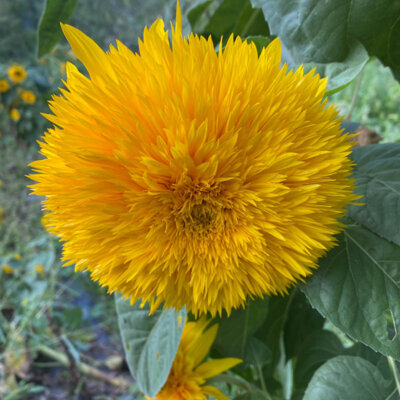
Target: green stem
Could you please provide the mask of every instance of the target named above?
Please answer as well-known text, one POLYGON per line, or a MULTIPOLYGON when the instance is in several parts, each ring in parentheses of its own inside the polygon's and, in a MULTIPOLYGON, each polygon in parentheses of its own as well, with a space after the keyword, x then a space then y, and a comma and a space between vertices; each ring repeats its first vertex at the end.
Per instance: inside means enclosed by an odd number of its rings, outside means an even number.
POLYGON ((397 388, 396 388, 388 395, 389 396, 384 399, 385 400, 390 400, 397 390, 397 388))
POLYGON ((263 375, 262 368, 260 364, 258 364, 257 367, 261 384, 261 386, 267 400, 272 400, 272 398, 269 393, 267 389, 266 383, 263 375))
POLYGON ((351 116, 355 106, 356 102, 360 89, 364 70, 362 70, 359 75, 357 79, 356 87, 355 88, 350 106, 347 118, 346 117, 346 121, 350 121, 351 120, 351 116))
POLYGON ((218 382, 222 382, 234 385, 243 389, 247 391, 250 391, 254 389, 254 386, 248 382, 243 379, 238 378, 234 376, 226 374, 221 374, 219 375, 214 377, 207 380, 208 383, 218 382))
POLYGON ((389 366, 391 370, 395 380, 397 390, 400 395, 400 382, 399 373, 396 366, 394 359, 392 357, 388 356, 387 358, 389 366))

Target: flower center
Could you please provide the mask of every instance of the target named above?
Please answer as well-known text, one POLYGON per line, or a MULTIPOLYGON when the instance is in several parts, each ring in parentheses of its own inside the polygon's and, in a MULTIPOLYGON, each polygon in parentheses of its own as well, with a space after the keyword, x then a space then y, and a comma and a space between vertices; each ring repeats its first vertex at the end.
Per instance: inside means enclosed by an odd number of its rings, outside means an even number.
POLYGON ((185 235, 205 237, 216 231, 221 222, 221 206, 222 208, 219 186, 202 183, 203 184, 194 184, 190 182, 178 185, 174 189, 174 202, 173 213, 177 226, 185 235))
POLYGON ((182 221, 184 230, 189 233, 192 233, 204 236, 208 235, 213 229, 216 217, 215 212, 210 204, 204 201, 199 204, 195 204, 189 208, 188 212, 183 216, 182 221))

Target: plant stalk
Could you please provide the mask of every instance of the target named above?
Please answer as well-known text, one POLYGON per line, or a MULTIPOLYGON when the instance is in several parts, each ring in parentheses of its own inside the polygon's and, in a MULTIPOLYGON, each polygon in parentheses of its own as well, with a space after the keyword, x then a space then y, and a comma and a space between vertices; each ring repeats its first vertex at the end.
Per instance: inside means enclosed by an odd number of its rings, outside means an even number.
MULTIPOLYGON (((120 387, 127 388, 132 384, 125 379, 113 377, 97 369, 86 364, 81 362, 77 362, 76 366, 80 372, 91 377, 102 380, 114 386, 120 387)), ((69 367, 70 363, 67 356, 63 353, 52 349, 42 344, 39 344, 36 349, 44 355, 52 359, 57 361, 65 367, 69 367)))
POLYGON ((396 366, 394 359, 390 356, 387 357, 387 358, 389 366, 393 374, 396 385, 397 390, 400 396, 400 380, 399 373, 396 366))
POLYGON ((350 106, 347 118, 346 117, 346 121, 350 121, 351 119, 352 112, 353 112, 360 89, 363 76, 364 70, 362 70, 359 75, 357 79, 356 87, 355 88, 350 106))

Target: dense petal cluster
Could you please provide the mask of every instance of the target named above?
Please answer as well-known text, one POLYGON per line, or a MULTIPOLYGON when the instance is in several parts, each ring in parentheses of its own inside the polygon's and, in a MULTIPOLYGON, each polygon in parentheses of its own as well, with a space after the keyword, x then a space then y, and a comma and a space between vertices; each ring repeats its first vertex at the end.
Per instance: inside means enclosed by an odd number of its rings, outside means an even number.
POLYGON ((155 399, 147 399, 150 400, 208 400, 206 395, 210 395, 220 400, 230 400, 220 390, 213 386, 207 384, 207 379, 211 378, 241 363, 241 360, 236 358, 228 358, 209 360, 201 363, 208 353, 217 335, 218 325, 216 324, 206 329, 209 322, 206 318, 202 318, 195 322, 189 322, 185 325, 178 350, 170 372, 167 381, 155 399))
POLYGON ((45 197, 46 226, 64 242, 63 257, 67 264, 74 264, 77 270, 90 270, 92 279, 134 300, 141 299, 179 308, 185 305, 194 313, 217 313, 244 305, 246 298, 286 292, 287 288, 311 273, 319 258, 336 243, 334 237, 341 229, 338 219, 344 215, 347 204, 354 200, 350 159, 351 146, 347 135, 342 134, 337 109, 327 106, 324 97, 327 82, 312 72, 305 74, 301 67, 295 73, 281 66, 280 40, 276 39, 258 55, 255 45, 231 36, 222 50, 215 51, 212 40, 192 34, 182 37, 180 12, 178 6, 176 27, 172 27, 172 43, 161 19, 145 30, 136 54, 119 42, 106 53, 76 28, 64 25, 63 30, 75 53, 88 70, 89 78, 68 63, 66 86, 49 104, 53 114, 46 116, 55 126, 44 135, 40 150, 45 159, 34 162, 34 193, 45 197))

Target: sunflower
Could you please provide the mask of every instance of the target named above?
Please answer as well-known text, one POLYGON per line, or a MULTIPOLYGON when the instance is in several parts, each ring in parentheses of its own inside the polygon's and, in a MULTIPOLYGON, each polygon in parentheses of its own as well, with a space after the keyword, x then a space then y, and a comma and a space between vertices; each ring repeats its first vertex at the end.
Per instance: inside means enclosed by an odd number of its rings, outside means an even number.
POLYGON ((336 243, 334 236, 342 229, 338 219, 344 215, 348 203, 354 201, 350 154, 352 146, 347 135, 341 131, 337 108, 328 107, 324 98, 327 83, 312 71, 306 74, 301 67, 295 72, 289 71, 287 65, 281 66, 281 44, 277 38, 258 55, 256 46, 233 36, 216 53, 212 40, 191 33, 187 38, 182 36, 181 15, 178 4, 171 42, 160 18, 149 28, 145 28, 138 53, 133 53, 121 43, 105 52, 91 39, 72 26, 62 25, 63 31, 76 54, 88 70, 89 78, 68 62, 66 86, 50 103, 52 114, 46 116, 55 125, 45 133, 41 147, 42 159, 33 163, 34 194, 46 197, 47 227, 63 241, 63 259, 67 265, 75 264, 76 270, 89 270, 92 278, 112 291, 120 291, 133 301, 139 299, 178 308, 184 305, 195 314, 228 312, 245 304, 247 298, 286 292, 288 288, 311 273, 319 258, 336 243))
POLYGON ((4 273, 10 275, 14 273, 14 271, 12 267, 7 264, 3 265, 3 269, 2 267, 4 273))
POLYGON ((27 91, 22 91, 20 95, 23 101, 28 104, 32 104, 35 103, 36 99, 36 97, 34 93, 32 91, 26 90, 27 91))
POLYGON ((19 111, 15 108, 14 108, 10 110, 10 116, 12 120, 17 121, 19 120, 21 116, 19 111))
POLYGON ((229 358, 210 360, 201 363, 208 353, 217 335, 218 325, 216 324, 207 329, 209 322, 206 318, 201 318, 199 321, 186 323, 182 335, 180 345, 167 380, 163 387, 155 399, 146 399, 151 400, 207 400, 206 395, 212 395, 218 399, 229 400, 217 387, 206 385, 206 380, 219 374, 241 363, 241 359, 229 358))
POLYGON ((19 65, 12 65, 8 70, 8 75, 11 81, 17 83, 23 82, 26 78, 27 77, 27 73, 23 66, 19 65))
POLYGON ((8 91, 10 86, 9 85, 8 81, 4 79, 1 79, 0 82, 0 93, 4 93, 8 91))

